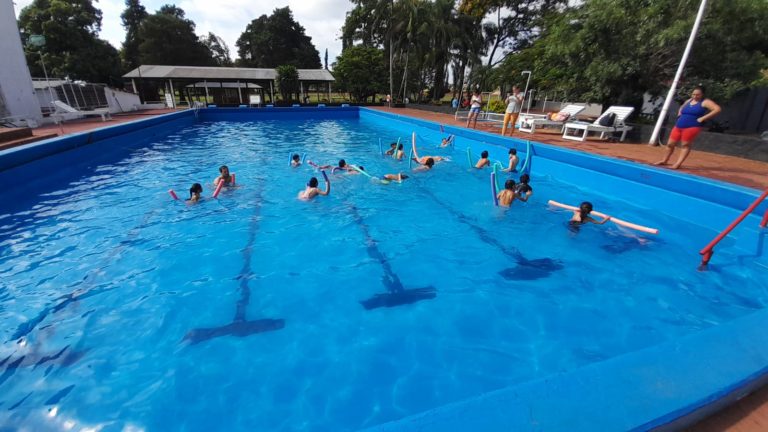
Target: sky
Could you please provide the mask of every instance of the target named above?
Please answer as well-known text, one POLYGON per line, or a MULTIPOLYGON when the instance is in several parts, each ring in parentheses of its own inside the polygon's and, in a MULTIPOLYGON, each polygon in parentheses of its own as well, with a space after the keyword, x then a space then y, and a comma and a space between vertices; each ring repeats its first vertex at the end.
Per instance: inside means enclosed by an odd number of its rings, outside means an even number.
MULTIPOLYGON (((274 9, 289 6, 296 21, 302 25, 318 51, 322 63, 326 47, 329 54, 329 68, 341 51, 341 43, 340 36, 346 13, 354 5, 348 0, 219 0, 214 2, 209 0, 143 0, 141 2, 149 13, 153 13, 164 4, 174 4, 184 10, 187 18, 195 22, 197 35, 205 35, 210 31, 224 39, 228 46, 233 60, 237 57, 236 41, 249 23, 263 14, 270 15, 274 9)), ((125 32, 122 26, 120 16, 125 7, 124 0, 100 0, 93 3, 102 11, 102 28, 100 36, 119 49, 125 37, 125 32)), ((17 18, 22 8, 32 3, 32 0, 14 0, 17 18)))

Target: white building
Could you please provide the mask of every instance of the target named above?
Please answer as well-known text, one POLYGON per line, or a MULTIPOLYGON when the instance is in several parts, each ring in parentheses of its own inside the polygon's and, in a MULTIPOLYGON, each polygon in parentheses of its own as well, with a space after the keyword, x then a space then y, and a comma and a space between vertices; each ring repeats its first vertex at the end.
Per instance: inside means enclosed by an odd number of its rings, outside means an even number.
POLYGON ((36 126, 42 119, 41 109, 36 96, 30 74, 23 51, 12 0, 0 0, 0 56, 2 63, 0 70, 0 118, 10 118, 17 123, 26 123, 31 126, 36 126))

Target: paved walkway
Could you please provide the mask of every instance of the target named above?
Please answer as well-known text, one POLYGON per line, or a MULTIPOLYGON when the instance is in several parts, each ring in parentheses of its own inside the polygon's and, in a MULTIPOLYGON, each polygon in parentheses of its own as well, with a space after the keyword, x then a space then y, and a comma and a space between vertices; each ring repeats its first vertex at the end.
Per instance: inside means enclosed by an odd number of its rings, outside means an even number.
POLYGON ((33 129, 33 135, 40 136, 51 134, 64 135, 72 134, 131 121, 148 118, 149 117, 177 111, 173 109, 156 109, 152 110, 147 110, 116 114, 112 114, 112 119, 102 123, 101 117, 89 117, 82 119, 68 121, 64 122, 60 125, 50 124, 33 129))
MULTIPOLYGON (((694 149, 680 171, 742 185, 762 190, 768 189, 768 163, 704 152, 696 150, 694 144, 694 149)), ((651 164, 662 158, 664 147, 651 147, 645 144, 611 143, 591 138, 584 142, 579 142, 563 139, 558 129, 532 134, 515 131, 517 137, 559 146, 647 164, 651 164)), ((402 108, 370 107, 373 109, 418 118, 456 127, 466 127, 466 121, 455 121, 453 115, 438 113, 415 109, 402 108)), ((499 134, 501 130, 496 124, 478 122, 477 129, 487 132, 499 134)), ((676 161, 676 153, 670 161, 676 161)))

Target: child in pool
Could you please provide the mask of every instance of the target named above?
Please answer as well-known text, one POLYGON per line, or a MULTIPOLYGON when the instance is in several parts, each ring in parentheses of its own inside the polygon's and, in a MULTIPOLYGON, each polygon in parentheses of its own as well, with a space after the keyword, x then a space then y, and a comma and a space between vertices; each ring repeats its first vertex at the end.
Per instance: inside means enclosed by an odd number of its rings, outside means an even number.
POLYGON ((519 182, 516 186, 515 191, 518 199, 525 202, 532 196, 533 191, 531 186, 529 185, 530 177, 528 174, 522 174, 520 177, 519 182))
POLYGON ((519 159, 517 155, 517 150, 515 149, 510 149, 508 153, 509 155, 509 166, 501 171, 508 172, 516 171, 516 168, 519 162, 519 159))
POLYGON ((385 155, 393 155, 395 152, 399 144, 397 142, 393 142, 391 143, 390 144, 390 149, 385 152, 385 155))
POLYGON ((412 144, 413 160, 422 165, 423 166, 415 169, 418 170, 428 170, 432 168, 436 162, 442 161, 446 159, 439 156, 419 156, 416 147, 415 142, 412 144))
POLYGON ((404 180, 409 178, 409 176, 402 173, 397 173, 399 174, 385 174, 383 177, 384 180, 394 181, 401 182, 404 180))
POLYGON ((299 155, 300 154, 293 154, 291 163, 291 167, 297 167, 301 165, 301 159, 299 155))
POLYGON ((442 139, 440 146, 441 147, 446 147, 452 144, 455 138, 455 136, 454 135, 450 135, 442 139))
POLYGON ((308 200, 314 198, 315 196, 322 195, 327 196, 330 192, 330 182, 327 176, 324 171, 321 171, 326 183, 326 187, 324 191, 319 190, 318 185, 319 183, 317 177, 312 177, 307 184, 306 189, 298 194, 299 199, 308 200))
POLYGON ((510 179, 505 182, 505 187, 502 191, 497 194, 497 198, 500 206, 510 207, 513 202, 517 197, 515 190, 516 185, 514 180, 510 179))
POLYGON ((582 202, 579 207, 579 211, 574 211, 574 215, 569 222, 569 225, 574 226, 579 226, 588 223, 592 223, 600 225, 604 224, 610 220, 610 216, 607 216, 600 221, 598 221, 590 216, 589 215, 593 209, 593 205, 589 202, 582 202))
POLYGON ((190 197, 187 201, 187 202, 192 203, 196 203, 200 201, 201 199, 201 195, 203 191, 202 185, 199 183, 194 183, 191 187, 189 191, 190 195, 190 197))
POLYGON ((348 171, 349 169, 345 160, 344 159, 340 159, 337 167, 333 167, 332 165, 326 165, 320 166, 315 164, 311 161, 308 161, 309 164, 316 168, 320 170, 326 170, 336 168, 343 170, 348 171))
POLYGON ((224 186, 231 186, 232 178, 229 172, 228 166, 222 165, 219 169, 220 174, 214 181, 214 186, 218 186, 220 181, 224 181, 224 186))
POLYGON ((393 156, 398 160, 402 160, 402 159, 404 156, 403 144, 399 144, 398 143, 397 148, 393 156))
POLYGON ((481 169, 487 166, 490 166, 490 161, 487 156, 489 156, 488 151, 483 151, 481 154, 481 158, 480 158, 475 166, 476 169, 481 169))

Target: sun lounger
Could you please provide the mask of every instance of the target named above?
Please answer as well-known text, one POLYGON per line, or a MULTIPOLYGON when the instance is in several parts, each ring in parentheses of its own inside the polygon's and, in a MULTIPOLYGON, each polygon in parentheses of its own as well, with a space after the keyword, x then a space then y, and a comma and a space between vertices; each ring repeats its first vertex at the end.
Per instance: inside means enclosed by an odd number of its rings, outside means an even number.
POLYGON ((95 115, 101 116, 103 122, 107 120, 107 119, 111 119, 110 110, 105 108, 99 109, 86 111, 82 111, 74 108, 67 104, 59 100, 57 100, 52 102, 56 106, 57 114, 70 114, 82 116, 95 115))
POLYGON ((568 120, 562 121, 558 121, 549 119, 544 115, 520 115, 520 123, 519 130, 523 132, 534 133, 537 127, 551 127, 553 126, 562 128, 567 121, 571 121, 579 113, 585 109, 585 106, 570 104, 563 108, 559 113, 568 113, 568 120))
POLYGON ((600 132, 600 139, 605 139, 608 134, 612 134, 618 132, 622 133, 620 141, 624 140, 628 131, 633 129, 624 122, 634 110, 633 107, 612 106, 607 110, 596 120, 592 123, 582 122, 567 122, 563 128, 563 138, 571 140, 581 141, 585 141, 589 132, 600 132), (600 125, 600 120, 612 113, 616 116, 613 125, 607 126, 600 125))

